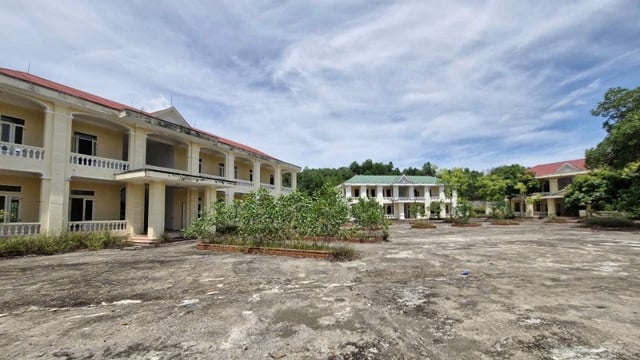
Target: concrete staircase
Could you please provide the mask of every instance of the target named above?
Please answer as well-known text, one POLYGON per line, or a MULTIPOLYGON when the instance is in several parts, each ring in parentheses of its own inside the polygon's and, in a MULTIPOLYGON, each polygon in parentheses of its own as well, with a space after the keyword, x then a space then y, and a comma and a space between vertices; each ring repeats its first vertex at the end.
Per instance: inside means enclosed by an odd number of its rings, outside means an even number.
POLYGON ((128 240, 132 245, 143 246, 151 246, 156 244, 158 239, 150 238, 146 235, 132 235, 134 236, 129 236, 128 240))

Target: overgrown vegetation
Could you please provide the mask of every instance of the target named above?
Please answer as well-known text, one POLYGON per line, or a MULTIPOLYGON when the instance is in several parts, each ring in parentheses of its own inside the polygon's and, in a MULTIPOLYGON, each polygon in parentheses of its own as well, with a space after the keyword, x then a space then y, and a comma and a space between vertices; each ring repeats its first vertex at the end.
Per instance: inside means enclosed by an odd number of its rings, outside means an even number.
POLYGON ((107 232, 97 233, 69 232, 58 236, 43 235, 45 234, 14 237, 0 239, 0 257, 34 255, 49 255, 86 249, 91 250, 97 250, 111 248, 118 248, 123 247, 126 243, 125 238, 113 235, 107 232))
POLYGON ((203 239, 211 243, 230 244, 240 246, 271 247, 281 247, 293 249, 324 249, 334 251, 330 244, 299 240, 317 237, 371 237, 374 231, 381 231, 384 238, 388 224, 385 221, 382 207, 374 200, 362 200, 351 211, 346 201, 335 188, 326 184, 310 195, 300 192, 295 192, 277 197, 273 196, 268 190, 262 189, 249 193, 243 200, 229 204, 217 202, 185 230, 185 236, 203 239), (343 225, 347 223, 351 215, 354 219, 355 227, 343 229, 343 225))
POLYGON ((604 99, 591 112, 593 116, 605 118, 603 127, 607 133, 605 137, 597 146, 586 151, 586 165, 592 169, 598 169, 590 174, 577 177, 572 185, 568 185, 565 200, 570 207, 576 208, 586 208, 588 216, 594 210, 613 210, 625 213, 636 218, 640 218, 640 87, 634 89, 614 88, 609 89, 604 95, 604 99))
POLYGON ((620 216, 613 216, 611 217, 592 217, 586 218, 581 220, 582 225, 587 227, 606 228, 640 228, 640 224, 635 223, 633 220, 626 217, 620 216))
POLYGON ((432 223, 425 219, 419 219, 417 220, 411 220, 410 222, 411 228, 421 229, 436 228, 436 225, 432 223))

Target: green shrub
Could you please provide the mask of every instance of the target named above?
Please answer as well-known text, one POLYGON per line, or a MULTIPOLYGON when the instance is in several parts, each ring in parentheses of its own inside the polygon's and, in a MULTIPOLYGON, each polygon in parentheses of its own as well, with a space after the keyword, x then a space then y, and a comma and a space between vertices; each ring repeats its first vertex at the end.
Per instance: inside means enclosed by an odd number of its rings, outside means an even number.
POLYGON ((336 246, 331 248, 329 252, 329 259, 335 261, 350 261, 355 259, 356 253, 354 249, 350 247, 346 246, 336 246))
POLYGON ((430 228, 436 228, 436 225, 426 220, 414 220, 410 221, 411 228, 425 229, 430 228))
POLYGON ((369 198, 367 199, 359 198, 357 203, 353 204, 351 208, 351 216, 355 224, 359 227, 367 229, 379 229, 385 227, 386 221, 384 213, 384 209, 375 199, 369 198))
POLYGON ((125 243, 124 239, 121 237, 114 236, 107 232, 99 233, 70 232, 55 236, 43 235, 45 234, 15 237, 0 239, 0 257, 13 256, 38 255, 49 255, 86 249, 93 250, 122 247, 125 243))
POLYGON ((587 227, 596 227, 615 228, 636 227, 640 227, 640 224, 635 224, 633 220, 625 217, 619 216, 612 217, 592 217, 581 220, 582 224, 587 227))

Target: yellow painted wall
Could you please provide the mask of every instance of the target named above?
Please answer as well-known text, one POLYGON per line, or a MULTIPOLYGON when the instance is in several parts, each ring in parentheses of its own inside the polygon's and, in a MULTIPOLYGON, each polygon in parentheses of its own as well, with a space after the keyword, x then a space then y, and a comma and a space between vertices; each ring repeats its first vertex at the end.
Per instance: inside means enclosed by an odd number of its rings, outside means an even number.
POLYGON ((254 169, 253 168, 253 164, 248 162, 243 161, 241 162, 236 159, 235 166, 239 167, 238 168, 238 179, 249 181, 249 171, 254 169))
MULTIPOLYGON (((261 183, 269 184, 270 182, 270 175, 275 175, 274 169, 272 167, 262 166, 261 168, 260 175, 261 183)), ((275 184, 275 180, 274 178, 274 182, 275 184)))
POLYGON ((211 175, 218 176, 219 174, 219 163, 225 163, 225 158, 224 154, 216 152, 217 153, 209 152, 201 152, 199 157, 203 159, 203 173, 211 175))
POLYGON ((97 137, 97 146, 96 155, 99 157, 122 160, 123 139, 124 132, 117 131, 112 129, 107 129, 84 122, 78 120, 74 120, 72 126, 72 133, 79 132, 95 136, 97 137))
POLYGON ((188 149, 187 147, 179 146, 174 146, 174 153, 175 159, 174 163, 176 169, 186 171, 188 167, 187 168, 188 154, 188 149))
MULTIPOLYGON (((2 174, 0 177, 0 185, 21 186, 21 193, 19 193, 21 200, 21 217, 18 222, 39 222, 40 192, 40 184, 41 180, 38 178, 22 176, 8 175, 2 174)), ((13 193, 8 192, 7 195, 19 194, 17 193, 13 193)))
POLYGON ((94 220, 118 220, 120 217, 120 192, 123 186, 120 184, 113 184, 79 181, 72 181, 70 185, 70 190, 80 190, 93 191, 95 192, 94 201, 94 220))
POLYGON ((186 189, 182 188, 168 188, 168 192, 169 191, 173 192, 172 196, 167 196, 166 199, 167 202, 171 201, 171 204, 167 204, 169 213, 167 214, 165 222, 165 226, 170 229, 176 230, 180 230, 182 227, 182 225, 187 226, 187 224, 183 224, 183 216, 183 211, 187 214, 188 210, 187 193, 186 189))
POLYGON ((25 120, 25 127, 23 143, 27 145, 39 147, 43 147, 44 120, 45 114, 43 110, 22 107, 0 102, 0 114, 25 120))

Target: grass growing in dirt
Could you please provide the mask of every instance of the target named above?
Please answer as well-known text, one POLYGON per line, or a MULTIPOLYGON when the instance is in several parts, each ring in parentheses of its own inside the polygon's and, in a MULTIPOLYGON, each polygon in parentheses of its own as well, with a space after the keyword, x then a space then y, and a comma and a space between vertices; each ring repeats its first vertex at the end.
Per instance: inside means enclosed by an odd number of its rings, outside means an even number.
POLYGON ((500 219, 496 220, 492 220, 490 223, 493 225, 519 225, 519 222, 517 221, 506 219, 500 219))
POLYGON ((436 228, 436 225, 432 223, 427 220, 411 220, 410 222, 411 228, 424 229, 432 228, 436 228))
POLYGON ((640 228, 640 224, 635 223, 632 219, 620 216, 615 216, 613 217, 592 217, 581 220, 582 225, 586 227, 607 228, 640 228))
POLYGON ((325 242, 314 242, 298 240, 263 241, 257 242, 252 239, 248 239, 235 235, 219 235, 203 242, 212 244, 229 245, 244 247, 278 248, 282 249, 301 250, 328 251, 330 260, 339 261, 348 261, 353 260, 356 256, 355 250, 348 246, 336 245, 331 245, 325 242))
POLYGON ((126 243, 125 238, 112 235, 108 232, 100 233, 94 233, 74 232, 72 233, 66 233, 58 236, 42 235, 33 235, 5 238, 7 239, 0 239, 0 257, 34 255, 49 255, 86 249, 91 250, 97 250, 111 248, 118 248, 123 247, 126 243))

